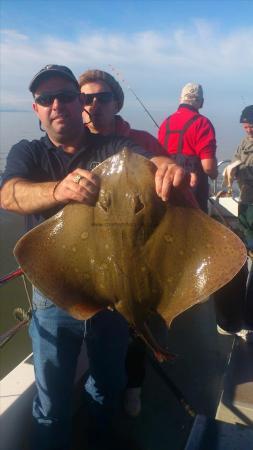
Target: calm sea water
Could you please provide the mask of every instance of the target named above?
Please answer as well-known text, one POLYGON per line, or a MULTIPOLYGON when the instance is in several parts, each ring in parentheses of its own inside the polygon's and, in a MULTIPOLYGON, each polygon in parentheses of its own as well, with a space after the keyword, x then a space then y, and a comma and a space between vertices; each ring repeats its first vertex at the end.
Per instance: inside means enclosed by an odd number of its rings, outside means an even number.
MULTIPOLYGON (((15 214, 4 211, 0 209, 0 276, 10 273, 18 267, 17 263, 13 255, 13 248, 19 237, 23 234, 24 228, 24 224, 23 217, 15 214)), ((7 283, 0 287, 1 292, 0 309, 0 334, 4 333, 16 324, 13 314, 15 308, 20 307, 27 310, 29 305, 21 277, 7 283)), ((31 346, 29 337, 26 329, 23 329, 10 341, 0 350, 0 379, 4 376, 20 362, 31 352, 31 346)))
POLYGON ((6 157, 12 145, 13 145, 22 139, 28 139, 30 140, 38 138, 43 134, 39 128, 39 124, 38 120, 32 111, 30 112, 0 112, 0 171, 4 170, 6 157))
MULTIPOLYGON (((32 110, 29 112, 0 112, 0 172, 4 170, 6 156, 12 145, 23 139, 32 140, 41 137, 42 133, 39 127, 38 119, 32 110)), ((227 146, 223 142, 225 138, 221 133, 217 125, 217 138, 219 143, 217 152, 219 160, 226 159, 232 155, 241 138, 240 133, 238 133, 238 137, 232 144, 227 137, 227 146)), ((145 129, 155 135, 156 135, 158 129, 150 129, 142 124, 141 128, 145 129)))
MULTIPOLYGON (((42 134, 39 128, 38 121, 33 112, 0 112, 0 172, 4 170, 6 157, 12 145, 25 138, 30 139, 39 138, 42 134)), ((15 214, 0 210, 0 277, 16 269, 17 264, 13 255, 13 248, 18 239, 23 233, 24 228, 23 217, 15 214)), ((23 284, 22 279, 17 279, 7 283, 1 287, 0 316, 0 334, 4 333, 16 324, 13 314, 14 308, 21 307, 28 310, 28 302, 23 284)), ((0 378, 2 378, 20 362, 31 352, 31 343, 26 329, 23 329, 10 341, 0 351, 0 378)))

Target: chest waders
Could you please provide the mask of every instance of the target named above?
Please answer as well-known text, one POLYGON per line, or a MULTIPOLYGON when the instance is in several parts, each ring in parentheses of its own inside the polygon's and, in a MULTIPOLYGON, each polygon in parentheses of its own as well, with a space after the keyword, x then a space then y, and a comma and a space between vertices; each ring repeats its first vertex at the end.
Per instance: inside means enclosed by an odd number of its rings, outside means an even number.
POLYGON ((198 178, 198 183, 197 187, 193 189, 196 198, 202 210, 207 211, 208 187, 208 179, 203 170, 201 166, 200 159, 195 155, 187 155, 183 153, 184 136, 186 132, 195 121, 200 117, 199 114, 196 114, 185 123, 181 129, 170 129, 170 115, 167 119, 166 124, 166 130, 164 144, 165 149, 168 149, 169 138, 171 134, 178 134, 179 136, 176 153, 169 153, 171 158, 179 165, 185 169, 186 173, 193 172, 197 174, 198 178))

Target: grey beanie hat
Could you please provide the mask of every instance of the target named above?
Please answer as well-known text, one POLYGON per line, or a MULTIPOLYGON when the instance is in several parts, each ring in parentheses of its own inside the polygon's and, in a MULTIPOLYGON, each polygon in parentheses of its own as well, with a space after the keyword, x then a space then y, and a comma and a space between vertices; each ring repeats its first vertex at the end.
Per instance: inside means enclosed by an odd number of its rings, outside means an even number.
POLYGON ((192 83, 187 83, 183 88, 181 92, 180 99, 180 103, 186 103, 198 108, 201 103, 202 101, 203 103, 203 90, 201 85, 200 84, 192 83))
POLYGON ((123 106, 124 100, 124 94, 122 89, 120 85, 112 75, 104 71, 99 70, 95 69, 96 70, 88 70, 81 74, 79 78, 79 82, 80 88, 86 84, 91 82, 102 81, 106 83, 111 89, 118 104, 118 111, 116 112, 119 112, 123 106))

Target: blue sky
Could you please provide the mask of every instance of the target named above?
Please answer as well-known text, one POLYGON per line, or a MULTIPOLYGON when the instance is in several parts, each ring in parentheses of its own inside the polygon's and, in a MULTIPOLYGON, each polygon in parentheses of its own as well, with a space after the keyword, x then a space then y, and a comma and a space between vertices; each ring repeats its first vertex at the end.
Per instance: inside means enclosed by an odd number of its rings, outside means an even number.
POLYGON ((202 112, 212 120, 217 131, 218 145, 228 152, 233 151, 242 135, 238 120, 242 107, 253 103, 253 27, 252 23, 253 11, 253 0, 185 1, 136 0, 112 1, 81 0, 75 1, 46 0, 42 1, 10 0, 1 0, 1 93, 2 110, 30 110, 31 99, 27 87, 31 78, 40 68, 49 63, 67 64, 77 76, 88 68, 100 68, 111 72, 111 64, 120 74, 119 81, 123 78, 122 86, 126 94, 125 105, 122 114, 132 125, 146 129, 156 135, 156 129, 128 89, 129 84, 145 104, 158 123, 176 109, 181 88, 186 82, 193 81, 203 84, 205 99, 205 103, 202 112))
POLYGON ((95 29, 123 32, 143 31, 152 28, 165 32, 170 26, 178 28, 179 24, 184 25, 193 18, 204 18, 222 25, 224 33, 240 25, 245 27, 252 25, 252 0, 223 0, 203 1, 143 0, 107 0, 31 0, 1 0, 2 6, 2 23, 24 32, 29 31, 30 35, 36 39, 38 38, 38 28, 43 32, 65 38, 72 39, 79 36, 81 29, 91 31, 95 29))

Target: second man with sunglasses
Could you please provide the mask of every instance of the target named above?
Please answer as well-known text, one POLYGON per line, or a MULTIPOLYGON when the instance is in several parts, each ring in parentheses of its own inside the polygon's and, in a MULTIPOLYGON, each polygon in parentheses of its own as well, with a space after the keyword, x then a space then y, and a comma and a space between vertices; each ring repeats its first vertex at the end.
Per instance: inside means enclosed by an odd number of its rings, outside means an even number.
POLYGON ((139 145, 146 150, 160 153, 165 151, 156 138, 146 131, 133 129, 118 113, 123 106, 124 100, 124 94, 120 85, 111 74, 100 70, 88 70, 79 76, 79 83, 81 90, 85 95, 85 107, 83 113, 83 121, 92 133, 107 136, 123 136, 131 139, 134 143, 139 145))
MULTIPOLYGON (((83 113, 83 118, 84 122, 91 132, 98 135, 108 136, 124 136, 130 138, 137 144, 146 150, 161 153, 163 150, 158 141, 152 135, 145 131, 132 129, 130 126, 118 113, 123 106, 124 100, 124 94, 120 85, 111 74, 100 70, 88 70, 80 76, 79 81, 81 92, 85 94, 85 107, 83 113)), ((128 379, 127 388, 124 395, 124 404, 125 412, 130 416, 135 417, 141 412, 141 388, 144 380, 145 372, 145 346, 139 338, 133 337, 130 341, 126 361, 126 366, 128 379)))

